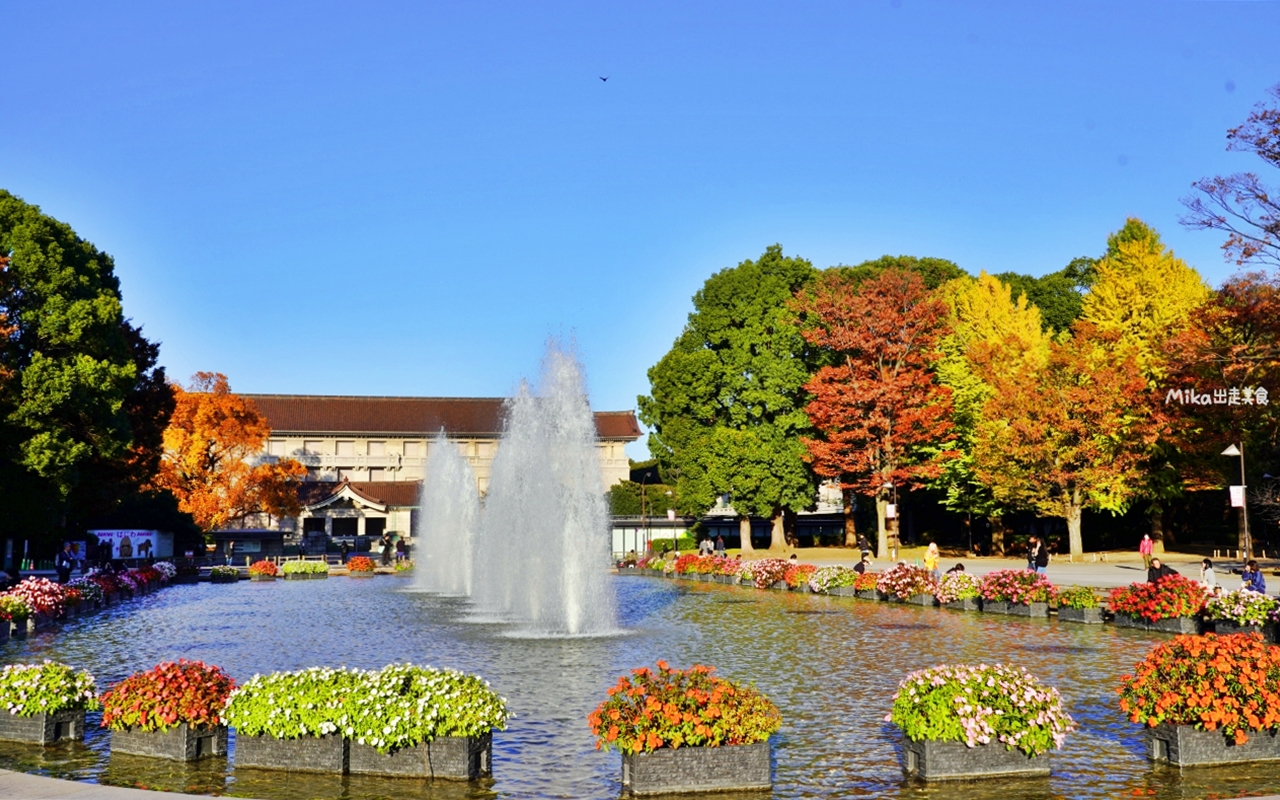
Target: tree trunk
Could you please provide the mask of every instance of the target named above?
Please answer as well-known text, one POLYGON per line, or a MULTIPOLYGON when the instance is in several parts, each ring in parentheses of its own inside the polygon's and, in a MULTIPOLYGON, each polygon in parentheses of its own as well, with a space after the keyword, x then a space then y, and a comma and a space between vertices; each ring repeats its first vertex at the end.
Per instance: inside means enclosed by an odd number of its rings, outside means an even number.
POLYGON ((884 560, 889 558, 888 543, 888 536, 886 515, 888 502, 888 496, 884 489, 879 489, 876 495, 876 505, 878 532, 877 543, 877 559, 884 560))
POLYGON ((1152 502, 1150 513, 1150 517, 1151 529, 1150 534, 1153 545, 1153 555, 1164 555, 1165 549, 1164 510, 1161 504, 1152 502))
POLYGON ((776 509, 771 520, 771 534, 769 550, 775 552, 785 551, 786 546, 783 517, 783 513, 781 509, 776 509))
POLYGON ((740 550, 743 552, 754 552, 754 548, 751 541, 751 534, 752 530, 751 521, 749 516, 744 515, 740 517, 739 521, 740 537, 740 550))
POLYGON ((997 555, 1001 556, 1005 555, 1005 538, 1006 529, 1001 515, 991 515, 989 519, 991 530, 991 551, 988 555, 997 555))
POLYGON ((844 539, 844 543, 846 547, 857 547, 857 535, 855 518, 854 514, 855 506, 854 490, 850 489, 844 489, 842 493, 843 497, 844 539))
POLYGON ((799 547, 797 531, 797 517, 794 512, 783 510, 783 516, 784 534, 787 545, 794 549, 799 547))
POLYGON ((1072 560, 1083 555, 1081 528, 1082 509, 1081 494, 1080 490, 1074 490, 1071 495, 1071 499, 1066 512, 1066 520, 1068 529, 1070 553, 1072 560))

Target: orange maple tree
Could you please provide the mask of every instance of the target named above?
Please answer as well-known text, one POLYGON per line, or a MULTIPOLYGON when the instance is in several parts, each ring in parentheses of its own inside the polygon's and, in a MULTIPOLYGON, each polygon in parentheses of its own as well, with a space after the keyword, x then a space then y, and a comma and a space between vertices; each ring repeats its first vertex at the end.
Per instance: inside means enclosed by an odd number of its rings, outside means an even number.
MULTIPOLYGON (((879 524, 878 547, 880 558, 887 555, 885 516, 891 486, 910 486, 940 473, 939 460, 949 455, 952 432, 950 390, 937 382, 932 367, 938 356, 937 343, 948 327, 947 306, 928 291, 918 273, 890 269, 854 288, 844 273, 829 270, 796 304, 806 323, 803 333, 807 341, 828 353, 830 363, 820 368, 804 388, 814 396, 805 409, 820 437, 804 440, 816 474, 840 480, 841 488, 876 497, 879 524)), ((846 539, 850 533, 851 519, 846 511, 846 539)))
POLYGON ((295 459, 279 459, 272 463, 258 463, 271 430, 268 420, 260 413, 252 401, 231 392, 225 375, 200 371, 193 378, 189 388, 175 386, 176 406, 164 435, 165 454, 154 483, 157 488, 168 490, 178 498, 180 509, 190 514, 204 530, 214 530, 261 512, 281 516, 296 516, 301 510, 296 487, 306 475, 306 468, 295 459))

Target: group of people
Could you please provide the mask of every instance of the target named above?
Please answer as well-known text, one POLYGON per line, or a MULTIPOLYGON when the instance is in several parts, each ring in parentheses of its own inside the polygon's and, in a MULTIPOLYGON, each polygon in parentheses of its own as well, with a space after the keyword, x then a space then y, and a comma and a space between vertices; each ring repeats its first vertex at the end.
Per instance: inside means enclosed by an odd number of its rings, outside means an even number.
MULTIPOLYGON (((1143 557, 1144 563, 1147 568, 1147 581, 1154 584, 1164 577, 1180 574, 1154 555, 1154 541, 1145 533, 1139 545, 1139 552, 1143 557)), ((1265 580, 1256 560, 1249 559, 1241 571, 1241 589, 1265 594, 1266 590, 1265 580)), ((1204 558, 1201 563, 1199 583, 1210 593, 1218 593, 1222 588, 1218 581, 1213 562, 1210 558, 1204 558)))
POLYGON ((722 536, 718 535, 713 542, 709 537, 702 539, 699 543, 699 555, 716 555, 722 557, 726 556, 726 547, 722 536))

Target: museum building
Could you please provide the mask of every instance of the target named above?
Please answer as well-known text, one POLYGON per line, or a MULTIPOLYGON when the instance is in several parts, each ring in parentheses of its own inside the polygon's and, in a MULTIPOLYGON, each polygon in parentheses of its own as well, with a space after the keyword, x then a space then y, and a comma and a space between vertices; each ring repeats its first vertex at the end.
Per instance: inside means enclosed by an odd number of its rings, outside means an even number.
MULTIPOLYGON (((384 532, 410 537, 413 530, 427 457, 435 437, 441 430, 472 466, 480 495, 485 494, 502 431, 504 398, 440 398, 285 395, 247 394, 273 429, 260 463, 287 457, 303 463, 309 472, 300 490, 302 514, 296 519, 261 516, 248 524, 301 536, 325 534, 329 537, 379 536, 384 532)), ((629 478, 630 467, 624 446, 642 436, 634 411, 594 412, 603 489, 629 478)))

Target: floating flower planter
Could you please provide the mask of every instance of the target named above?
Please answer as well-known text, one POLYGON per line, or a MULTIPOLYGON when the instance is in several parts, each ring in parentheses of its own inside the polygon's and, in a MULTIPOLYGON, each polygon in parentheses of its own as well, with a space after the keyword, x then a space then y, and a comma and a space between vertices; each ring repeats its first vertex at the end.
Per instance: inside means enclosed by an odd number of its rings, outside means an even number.
POLYGON ((240 574, 237 568, 230 566, 220 566, 213 566, 210 571, 210 582, 215 583, 233 583, 238 582, 240 578, 240 574))
POLYGON ((1180 766, 1194 766, 1280 760, 1280 717, 1275 712, 1280 699, 1280 650, 1265 643, 1259 634, 1210 635, 1201 636, 1178 636, 1153 648, 1131 676, 1124 676, 1118 691, 1120 707, 1133 723, 1142 724, 1148 759, 1180 766))
POLYGON ((364 556, 354 556, 348 560, 347 565, 348 573, 350 577, 372 577, 375 573, 376 566, 371 558, 364 556))
POLYGON ((254 677, 230 697, 225 717, 237 729, 236 766, 298 771, 371 774, 398 777, 473 779, 491 774, 491 730, 505 728, 505 703, 480 678, 455 671, 394 664, 376 671, 319 668, 254 677))
POLYGON ((1201 630, 1198 617, 1207 599, 1207 592, 1198 583, 1180 575, 1175 574, 1164 577, 1154 584, 1143 582, 1113 589, 1110 593, 1110 606, 1114 614, 1114 623, 1119 626, 1181 634, 1193 634, 1201 630))
POLYGON ((1048 602, 1054 598, 1056 589, 1044 575, 1027 570, 1007 569, 994 571, 982 577, 979 583, 979 593, 982 599, 982 612, 1048 618, 1048 602))
POLYGON ((982 611, 981 600, 977 598, 966 598, 964 599, 956 600, 943 604, 943 607, 951 610, 968 611, 982 611))
POLYGON ((931 572, 920 567, 903 564, 899 564, 877 577, 876 589, 890 601, 930 606, 935 604, 934 596, 939 587, 931 572))
POLYGON ((1048 618, 1049 614, 1049 602, 1032 602, 1028 603, 1008 603, 1008 615, 1033 617, 1038 618, 1048 618))
POLYGON ((808 580, 808 586, 810 590, 816 593, 851 596, 855 594, 854 585, 859 573, 852 569, 838 565, 817 568, 810 576, 808 580))
POLYGON ((903 730, 902 770, 906 775, 928 781, 1013 776, 1043 776, 1049 773, 1047 753, 1060 745, 1075 724, 1063 708, 1059 694, 1022 670, 982 664, 976 666, 944 665, 912 673, 900 683, 891 713, 885 718, 903 730))
POLYGON ((0 673, 0 707, 8 708, 8 713, 0 712, 0 739, 46 745, 63 740, 81 741, 84 737, 85 711, 95 709, 97 704, 92 675, 58 663, 47 661, 37 665, 8 665, 0 673))
POLYGON ((1100 624, 1104 623, 1103 612, 1100 607, 1088 608, 1076 608, 1059 606, 1058 617, 1059 622, 1086 624, 1100 624))
POLYGON ((1086 624, 1103 624, 1103 616, 1098 597, 1091 588, 1082 586, 1072 586, 1061 589, 1057 592, 1058 607, 1058 621, 1063 622, 1086 624))
POLYGON ((285 562, 280 569, 284 578, 289 580, 308 579, 322 579, 328 577, 328 564, 321 561, 312 561, 297 560, 285 562))
POLYGON ((1217 634, 1255 633, 1261 634, 1268 640, 1272 639, 1272 622, 1277 612, 1277 600, 1262 593, 1242 589, 1213 596, 1207 600, 1203 612, 1207 625, 1211 625, 1217 634))
POLYGON ((609 697, 587 719, 597 738, 597 749, 617 749, 623 754, 622 784, 634 795, 761 789, 771 789, 769 736, 779 728, 782 720, 776 707, 756 690, 712 676, 713 668, 697 664, 685 671, 671 669, 664 661, 658 661, 656 673, 646 668, 635 669, 609 690, 609 697))
POLYGON ((255 581, 274 581, 278 576, 280 571, 277 565, 273 562, 264 559, 251 564, 248 570, 250 580, 255 581))
POLYGON ((978 580, 968 573, 958 571, 945 573, 939 581, 935 597, 940 605, 953 610, 974 611, 980 610, 979 600, 980 596, 978 580))
POLYGON ((226 755, 228 734, 220 715, 234 686, 230 677, 218 667, 195 661, 180 660, 161 664, 148 671, 133 674, 102 695, 102 726, 111 730, 111 751, 179 761, 190 761, 226 755))

